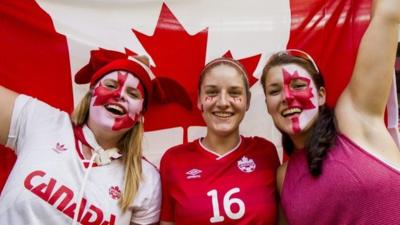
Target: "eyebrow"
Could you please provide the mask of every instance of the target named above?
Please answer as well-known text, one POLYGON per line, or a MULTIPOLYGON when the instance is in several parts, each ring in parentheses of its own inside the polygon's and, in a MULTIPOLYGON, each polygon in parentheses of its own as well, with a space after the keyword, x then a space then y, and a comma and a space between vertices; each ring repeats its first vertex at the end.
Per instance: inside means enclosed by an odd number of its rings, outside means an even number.
POLYGON ((108 81, 118 82, 116 81, 118 80, 111 78, 107 78, 102 80, 103 82, 108 81))
POLYGON ((279 87, 282 85, 278 83, 273 83, 271 84, 267 84, 266 87, 279 87))

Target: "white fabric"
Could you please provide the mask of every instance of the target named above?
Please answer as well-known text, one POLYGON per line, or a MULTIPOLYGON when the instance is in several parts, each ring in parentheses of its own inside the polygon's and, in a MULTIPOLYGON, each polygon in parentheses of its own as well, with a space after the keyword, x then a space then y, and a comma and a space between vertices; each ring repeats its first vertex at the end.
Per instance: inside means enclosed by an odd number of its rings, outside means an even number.
MULTIPOLYGON (((81 187, 84 174, 86 169, 83 162, 77 152, 71 123, 68 114, 53 108, 42 102, 21 94, 16 100, 8 139, 7 146, 13 148, 18 155, 16 163, 0 197, 0 224, 24 225, 29 224, 71 224, 77 202, 78 192, 81 187)), ((118 199, 112 199, 123 191, 124 183, 123 179, 124 173, 122 160, 114 160, 108 165, 93 167, 89 174, 83 196, 81 212, 78 221, 82 223, 102 224, 108 221, 111 224, 127 224, 131 221, 138 224, 147 224, 157 222, 159 217, 160 194, 160 179, 156 168, 145 160, 142 160, 143 178, 136 196, 128 211, 123 214, 118 205, 118 199)))
POLYGON ((106 149, 108 150, 106 152, 96 141, 94 135, 88 126, 84 125, 82 129, 86 140, 92 149, 95 158, 94 159, 97 165, 106 165, 110 163, 113 158, 115 159, 120 157, 123 155, 119 154, 119 149, 117 148, 106 149))

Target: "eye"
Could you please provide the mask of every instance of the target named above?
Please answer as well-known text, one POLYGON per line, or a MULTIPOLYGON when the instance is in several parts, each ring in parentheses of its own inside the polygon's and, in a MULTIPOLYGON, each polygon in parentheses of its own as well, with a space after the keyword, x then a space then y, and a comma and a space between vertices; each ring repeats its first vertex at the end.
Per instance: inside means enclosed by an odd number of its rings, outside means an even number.
POLYGON ((207 96, 214 96, 218 95, 218 90, 214 89, 208 89, 210 90, 206 90, 205 93, 207 96))
POLYGON ((272 96, 274 96, 279 95, 282 90, 282 87, 279 85, 270 85, 272 86, 268 86, 266 90, 266 94, 272 96))
POLYGON ((135 89, 131 89, 127 90, 127 92, 128 96, 134 99, 141 99, 142 97, 142 95, 139 90, 135 89))
POLYGON ((308 83, 306 81, 298 79, 294 80, 290 83, 292 84, 290 85, 293 90, 303 90, 308 87, 308 83))
POLYGON ((229 93, 230 95, 235 97, 240 96, 244 93, 243 92, 239 90, 233 90, 235 91, 230 91, 229 93))
POLYGON ((279 94, 280 92, 280 90, 271 90, 266 93, 269 95, 274 96, 279 94))
POLYGON ((102 82, 103 86, 104 86, 110 89, 117 89, 118 87, 118 83, 116 81, 109 79, 107 79, 102 82))

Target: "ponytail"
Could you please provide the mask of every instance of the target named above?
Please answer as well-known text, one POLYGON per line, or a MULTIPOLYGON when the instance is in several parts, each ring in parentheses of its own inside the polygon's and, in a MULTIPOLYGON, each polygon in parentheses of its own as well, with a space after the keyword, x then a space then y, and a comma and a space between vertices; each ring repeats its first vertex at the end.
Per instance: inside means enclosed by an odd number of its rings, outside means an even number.
POLYGON ((333 110, 326 105, 320 107, 320 113, 310 134, 306 143, 306 150, 308 165, 310 173, 314 176, 318 176, 321 174, 323 161, 325 158, 331 146, 335 143, 337 132, 335 119, 333 110))

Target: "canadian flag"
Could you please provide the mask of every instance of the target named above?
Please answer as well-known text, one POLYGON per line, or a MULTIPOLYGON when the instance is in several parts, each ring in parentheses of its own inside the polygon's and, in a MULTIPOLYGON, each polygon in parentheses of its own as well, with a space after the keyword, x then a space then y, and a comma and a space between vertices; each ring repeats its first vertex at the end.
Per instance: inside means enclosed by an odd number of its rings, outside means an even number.
MULTIPOLYGON (((152 69, 156 76, 173 78, 183 86, 189 94, 194 109, 190 111, 177 104, 155 106, 148 111, 145 118, 145 127, 144 154, 157 165, 163 152, 169 147, 193 140, 205 134, 205 126, 196 107, 196 87, 200 69, 211 59, 225 55, 240 60, 251 74, 250 80, 252 96, 251 106, 241 126, 241 134, 265 137, 280 146, 280 136, 267 113, 261 86, 258 81, 263 66, 271 53, 288 48, 298 48, 309 52, 315 59, 326 79, 329 105, 333 105, 350 78, 359 42, 369 21, 370 0, 267 0, 242 1, 238 0, 203 1, 117 0, 113 1, 55 0, 21 1, 3 0, 0 7, 0 84, 18 92, 34 96, 58 108, 70 112, 86 91, 87 87, 74 84, 72 80, 76 72, 89 61, 90 50, 101 48, 146 55, 150 56, 152 69)), ((4 150, 0 156, 0 190, 3 185, 15 159, 11 150, 4 150)), ((394 97, 391 104, 395 110, 388 110, 388 125, 397 128, 397 101, 394 97)))

